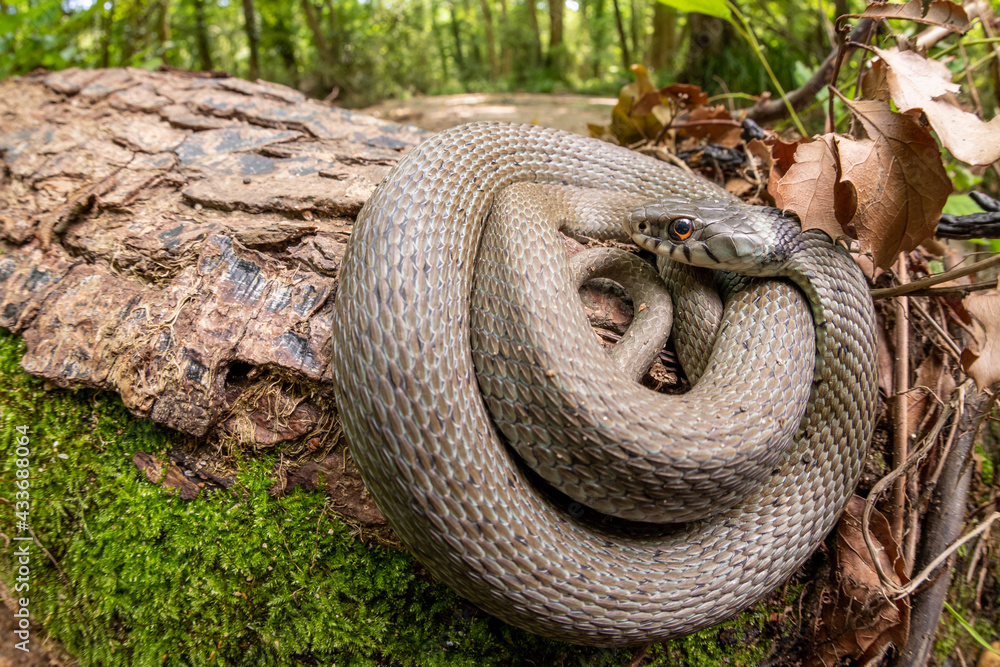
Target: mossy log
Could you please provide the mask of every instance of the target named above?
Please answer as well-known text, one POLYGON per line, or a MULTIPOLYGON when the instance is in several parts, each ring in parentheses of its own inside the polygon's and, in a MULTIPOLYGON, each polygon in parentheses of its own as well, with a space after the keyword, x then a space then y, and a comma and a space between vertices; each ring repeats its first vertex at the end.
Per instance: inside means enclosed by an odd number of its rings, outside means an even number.
MULTIPOLYGON (((797 582, 726 625, 645 651, 584 649, 542 640, 489 618, 432 581, 403 551, 380 544, 393 538, 350 461, 337 419, 330 383, 331 314, 340 262, 354 217, 388 169, 427 133, 316 102, 280 85, 184 72, 115 69, 35 74, 0 83, 0 325, 24 339, 0 336, 0 435, 9 446, 19 424, 30 424, 38 458, 35 542, 49 557, 37 563, 37 616, 82 664, 608 664, 756 664, 770 653, 772 665, 795 661, 813 603, 797 582), (16 363, 48 387, 108 390, 119 395, 50 391, 15 370, 16 363)), ((590 315, 610 329, 624 325, 628 311, 618 298, 591 294, 590 315)), ((0 553, 0 574, 10 586, 11 549, 0 553)), ((823 555, 807 563, 807 578, 823 578, 823 555)), ((651 383, 670 379, 661 365, 651 383)), ((3 504, 0 519, 12 519, 13 510, 3 504)))

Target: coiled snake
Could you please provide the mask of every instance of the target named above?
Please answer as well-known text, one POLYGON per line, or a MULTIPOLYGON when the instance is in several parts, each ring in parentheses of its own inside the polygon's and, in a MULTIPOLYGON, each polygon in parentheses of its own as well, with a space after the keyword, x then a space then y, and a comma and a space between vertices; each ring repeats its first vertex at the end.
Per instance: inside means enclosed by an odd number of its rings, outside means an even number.
MULTIPOLYGON (((758 600, 793 573, 831 529, 854 489, 872 431, 875 396, 874 315, 864 278, 847 252, 819 232, 799 232, 797 223, 772 209, 748 207, 707 181, 634 152, 571 134, 530 126, 478 122, 435 135, 402 158, 359 214, 343 264, 335 309, 333 362, 336 398, 351 450, 371 493, 398 535, 435 576, 488 612, 537 634, 588 645, 630 645, 666 639, 717 623, 758 600), (693 362, 716 387, 679 410, 657 408, 652 399, 665 399, 617 375, 593 336, 576 337, 555 312, 554 284, 566 284, 564 250, 502 226, 482 240, 486 219, 498 197, 517 204, 519 182, 598 188, 629 204, 624 226, 644 248, 704 265, 792 278, 809 299, 816 335, 800 294, 778 281, 753 282, 728 296, 715 356, 693 362), (480 382, 511 447, 546 480, 558 486, 557 496, 528 482, 521 465, 494 428, 480 393, 480 382), (598 511, 627 519, 686 520, 659 525, 593 521, 577 509, 593 496, 598 511), (733 444, 719 428, 740 417, 761 443, 733 444), (576 383, 597 407, 596 417, 559 391, 576 383), (473 278, 476 253, 496 270, 486 278, 473 278), (720 360, 731 357, 746 365, 725 376, 720 360), (580 360, 595 355, 612 367, 590 370, 580 360), (606 453, 593 443, 606 437, 625 439, 606 453), (507 267, 515 260, 543 273, 541 278, 507 267), (543 310, 536 324, 523 325, 522 315, 531 308, 543 310), (470 348, 470 307, 475 313, 477 353, 470 348), (659 441, 674 428, 694 441, 659 441), (582 433, 583 443, 562 436, 564 426, 582 433), (472 357, 489 374, 477 383, 472 357), (550 338, 565 344, 554 352, 545 346, 550 338), (803 388, 789 388, 798 375, 806 379, 803 388), (532 359, 516 356, 536 344, 532 359), (532 297, 521 284, 542 290, 532 297)), ((544 205, 528 232, 547 229, 544 205)))

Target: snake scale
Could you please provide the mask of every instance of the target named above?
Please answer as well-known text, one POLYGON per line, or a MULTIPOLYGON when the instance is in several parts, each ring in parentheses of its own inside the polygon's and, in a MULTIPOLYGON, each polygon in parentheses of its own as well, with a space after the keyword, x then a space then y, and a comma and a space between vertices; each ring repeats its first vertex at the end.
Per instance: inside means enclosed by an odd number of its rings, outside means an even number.
MULTIPOLYGON (((592 139, 532 126, 477 122, 435 135, 400 159, 358 216, 343 263, 334 311, 333 376, 341 422, 367 486, 401 540, 434 575, 487 612, 535 633, 585 645, 632 645, 670 638, 713 625, 759 600, 794 572, 835 524, 858 479, 873 427, 876 384, 873 308, 863 276, 847 252, 819 232, 799 232, 797 224, 773 209, 748 207, 710 182, 651 158, 592 139), (539 476, 562 483, 561 492, 585 496, 592 490, 616 501, 599 509, 635 520, 633 495, 671 519, 670 501, 656 491, 659 463, 678 465, 682 488, 695 489, 729 473, 719 457, 742 460, 742 452, 719 444, 713 430, 695 438, 711 455, 684 443, 643 450, 643 441, 610 456, 564 443, 563 454, 548 454, 525 432, 526 444, 505 444, 486 409, 474 371, 470 315, 477 251, 501 266, 514 255, 536 268, 559 267, 564 248, 515 242, 502 252, 479 247, 496 198, 521 183, 579 186, 633 198, 640 203, 625 216, 625 227, 644 248, 708 266, 791 278, 808 297, 816 334, 799 294, 779 281, 757 281, 729 296, 718 346, 761 347, 755 368, 739 371, 764 383, 748 395, 719 384, 720 401, 729 401, 731 415, 777 403, 789 375, 778 373, 801 353, 789 351, 788 331, 807 338, 816 360, 806 376, 807 403, 802 419, 775 429, 776 456, 764 453, 751 490, 740 489, 715 508, 694 510, 695 521, 657 525, 591 521, 529 482, 511 448, 537 458, 539 476), (604 472, 587 474, 577 465, 589 458, 627 480, 626 470, 649 471, 641 491, 603 489, 604 472)), ((534 429, 553 394, 539 383, 556 371, 524 361, 494 363, 499 376, 514 375, 514 387, 493 390, 516 419, 495 418, 506 435, 534 429)), ((502 312, 479 323, 480 366, 497 350, 521 347, 511 337, 517 330, 528 344, 547 332, 531 332, 519 323, 523 295, 503 293, 495 304, 502 312)), ((617 410, 597 420, 644 419, 648 401, 621 405, 622 394, 600 396, 617 410)), ((707 418, 695 407, 653 420, 665 431, 707 418)), ((541 314, 551 338, 565 338, 566 325, 541 314)), ((558 423, 539 437, 559 449, 558 423)), ((544 311, 549 278, 537 280, 544 311)), ((561 406, 570 423, 578 421, 575 406, 561 406)), ((570 369, 584 379, 588 372, 573 365, 570 369)))

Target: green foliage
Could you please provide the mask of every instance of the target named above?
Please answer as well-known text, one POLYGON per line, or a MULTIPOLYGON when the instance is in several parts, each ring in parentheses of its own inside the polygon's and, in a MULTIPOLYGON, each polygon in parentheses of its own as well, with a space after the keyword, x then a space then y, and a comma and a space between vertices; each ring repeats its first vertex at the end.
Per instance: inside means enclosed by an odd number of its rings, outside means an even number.
POLYGON ((7 13, 0 12, 0 79, 39 68, 60 69, 84 63, 78 39, 79 34, 90 20, 94 10, 89 10, 68 14, 63 13, 61 0, 42 0, 37 3, 18 2, 10 5, 7 13))
MULTIPOLYGON (((375 0, 305 0, 295 3, 272 0, 252 0, 259 34, 261 77, 300 89, 319 98, 336 92, 344 105, 361 106, 390 97, 455 92, 531 90, 613 94, 630 78, 621 54, 627 48, 630 62, 647 63, 658 46, 668 61, 649 64, 658 69, 657 82, 664 86, 680 75, 715 92, 725 89, 757 93, 772 85, 760 64, 747 57, 747 45, 724 39, 707 46, 690 36, 688 14, 675 14, 673 22, 654 22, 655 1, 614 3, 610 0, 575 0, 564 5, 562 44, 551 44, 551 1, 536 3, 525 0, 407 0, 392 3, 375 0)), ((123 66, 156 67, 162 64, 190 69, 215 69, 248 76, 249 48, 243 3, 230 0, 10 0, 0 12, 0 78, 44 68, 123 66)), ((761 49, 785 87, 792 86, 795 67, 815 68, 829 48, 815 39, 824 19, 815 8, 763 3, 741 9, 756 31, 761 49)), ((671 0, 670 6, 729 18, 725 0, 671 0)))
POLYGON ((684 12, 696 12, 720 18, 727 20, 731 20, 732 13, 728 3, 724 0, 659 0, 660 2, 684 12))
POLYGON ((993 485, 996 478, 996 463, 993 456, 987 452, 981 443, 976 443, 975 452, 981 462, 981 480, 982 484, 988 487, 993 485))
MULTIPOLYGON (((128 414, 117 396, 89 391, 44 391, 40 380, 29 377, 17 367, 25 348, 19 338, 0 332, 0 526, 15 527, 13 498, 17 426, 28 426, 30 443, 30 526, 54 560, 49 559, 32 543, 30 610, 35 631, 40 623, 85 665, 290 665, 303 664, 373 665, 390 662, 421 665, 564 665, 627 665, 633 657, 630 650, 597 650, 552 642, 512 628, 463 603, 445 587, 429 582, 408 554, 365 544, 327 510, 323 494, 297 491, 277 500, 268 493, 273 460, 244 460, 235 486, 185 502, 147 481, 130 461, 137 450, 164 456, 179 436, 128 414)), ((729 646, 719 642, 724 630, 712 629, 666 646, 671 655, 709 655, 721 665, 733 660, 748 664, 763 649, 754 642, 729 646)), ((0 576, 11 587, 17 566, 12 547, 0 551, 0 576)), ((729 627, 758 626, 766 621, 766 608, 730 621, 729 627)))

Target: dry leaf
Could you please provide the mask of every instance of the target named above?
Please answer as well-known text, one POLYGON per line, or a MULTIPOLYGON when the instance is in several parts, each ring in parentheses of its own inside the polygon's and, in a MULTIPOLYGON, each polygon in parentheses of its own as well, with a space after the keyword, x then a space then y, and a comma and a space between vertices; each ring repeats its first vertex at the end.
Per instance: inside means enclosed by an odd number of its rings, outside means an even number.
POLYGON ((888 102, 891 96, 887 80, 888 68, 884 60, 874 59, 871 63, 870 67, 864 74, 862 81, 862 93, 863 99, 888 102))
POLYGON ((725 107, 720 105, 713 107, 701 107, 694 109, 684 118, 685 124, 679 129, 683 134, 700 139, 707 139, 711 142, 729 148, 734 148, 740 144, 742 128, 740 124, 733 120, 729 112, 725 107), (698 121, 710 121, 702 123, 698 121))
POLYGON ((699 86, 693 84, 675 83, 660 89, 661 94, 678 103, 683 107, 691 108, 701 106, 707 104, 708 100, 708 94, 703 92, 699 86))
POLYGON ((912 115, 893 113, 887 104, 875 101, 852 101, 840 96, 861 122, 871 139, 859 141, 837 136, 836 144, 841 166, 841 181, 853 185, 857 198, 857 210, 849 225, 855 227, 862 251, 872 251, 877 267, 888 268, 899 253, 912 250, 926 238, 932 236, 944 205, 953 188, 941 162, 939 147, 927 130, 918 124, 912 115))
POLYGON ((837 158, 832 135, 826 135, 815 141, 800 144, 794 153, 795 161, 776 185, 773 194, 777 207, 795 212, 802 222, 803 229, 820 229, 836 240, 846 236, 836 216, 834 192, 838 178, 837 158))
POLYGON ((773 199, 777 190, 777 184, 794 163, 794 155, 799 145, 807 140, 792 142, 785 142, 778 138, 772 137, 762 141, 754 139, 748 143, 748 149, 764 162, 769 171, 767 190, 773 199))
POLYGON ((889 67, 887 79, 893 100, 901 111, 921 109, 946 148, 958 159, 973 165, 986 166, 1000 159, 1000 116, 996 116, 989 122, 982 121, 974 114, 960 108, 950 101, 960 90, 959 85, 952 82, 951 73, 943 63, 928 59, 912 51, 899 51, 896 47, 888 50, 872 47, 889 67))
MULTIPOLYGON (((826 591, 821 613, 822 623, 818 631, 816 652, 808 664, 830 667, 842 664, 845 658, 850 658, 862 665, 882 653, 888 644, 903 646, 909 634, 909 604, 906 599, 895 601, 886 599, 863 536, 861 519, 865 503, 864 499, 854 495, 837 527, 831 590, 826 591)), ((883 571, 897 584, 906 583, 905 567, 899 546, 892 537, 888 522, 882 514, 874 510, 870 522, 870 530, 883 571)))
POLYGON ((982 326, 985 332, 985 339, 978 354, 968 349, 962 351, 962 363, 967 374, 975 380, 979 389, 983 390, 1000 381, 1000 287, 995 292, 972 294, 964 298, 962 303, 965 308, 982 326))
POLYGON ((618 140, 621 145, 628 145, 644 139, 651 139, 657 136, 663 125, 656 112, 661 110, 669 112, 668 108, 658 105, 659 96, 647 69, 641 65, 633 65, 631 69, 637 81, 624 86, 619 93, 618 102, 612 110, 611 132, 618 140), (643 104, 640 109, 644 113, 635 113, 637 104, 643 104), (648 105, 653 101, 658 102, 652 108, 648 105))
POLYGON ((849 14, 842 18, 903 19, 942 27, 957 33, 963 33, 969 29, 969 18, 964 9, 958 4, 944 0, 938 0, 931 3, 925 15, 923 11, 922 0, 911 0, 904 4, 893 4, 881 2, 874 2, 868 5, 865 11, 861 14, 849 14))
POLYGON ((918 367, 915 381, 911 390, 907 395, 907 416, 908 434, 912 435, 917 432, 925 418, 939 403, 933 399, 931 393, 942 395, 939 390, 944 372, 943 355, 939 349, 933 348, 918 367))

